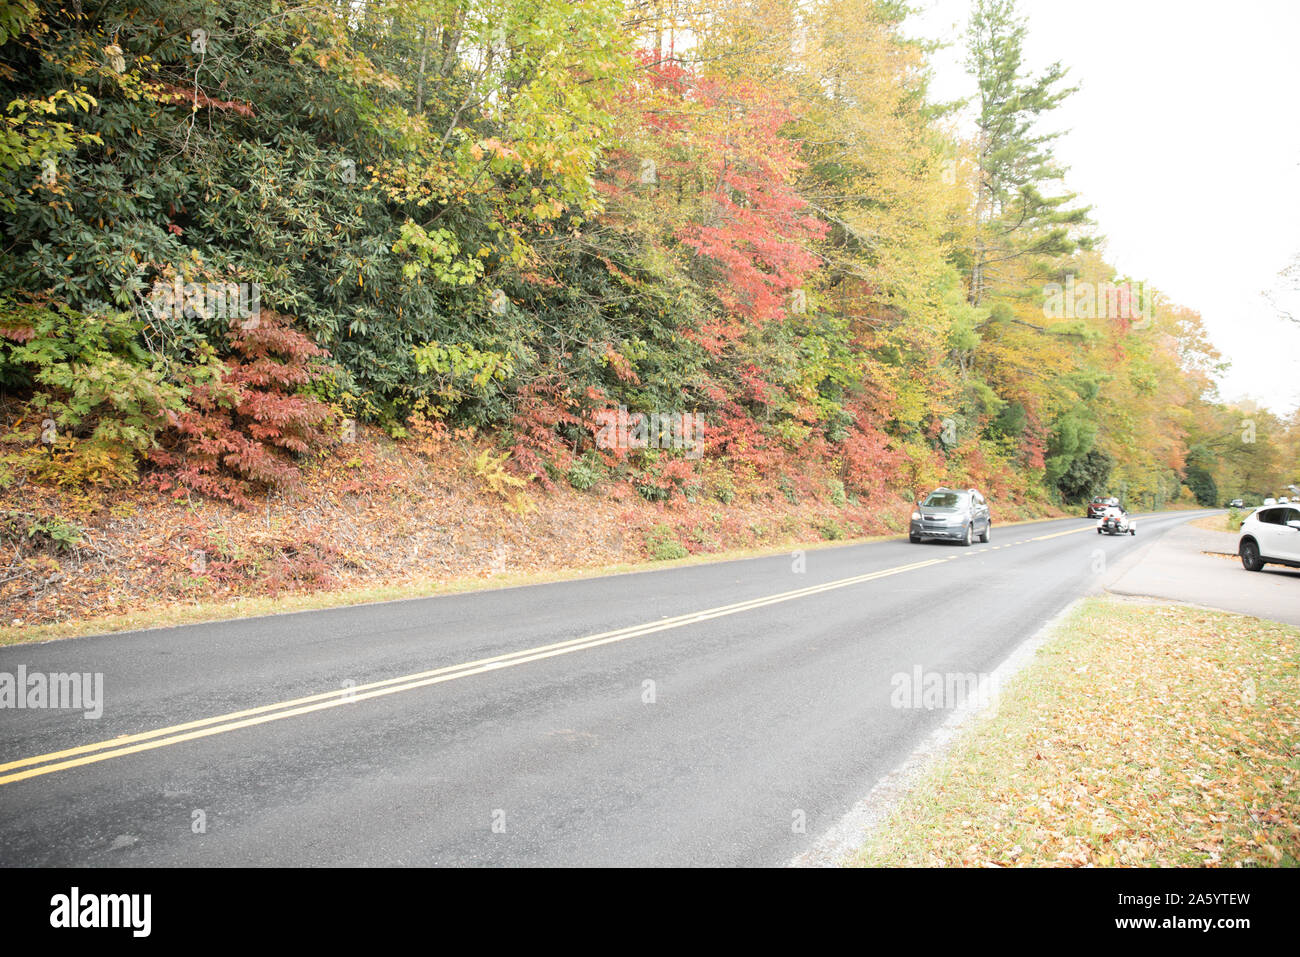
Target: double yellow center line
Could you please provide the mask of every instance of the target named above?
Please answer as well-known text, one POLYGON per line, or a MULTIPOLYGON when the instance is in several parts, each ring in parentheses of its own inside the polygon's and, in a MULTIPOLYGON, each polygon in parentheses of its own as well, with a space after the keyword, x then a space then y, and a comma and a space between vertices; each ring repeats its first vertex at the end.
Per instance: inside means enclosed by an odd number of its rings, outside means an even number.
POLYGON ((861 575, 638 625, 426 671, 335 690, 107 740, 0 764, 0 785, 244 728, 485 673, 648 635, 851 586, 934 565, 952 559, 932 559, 861 575))

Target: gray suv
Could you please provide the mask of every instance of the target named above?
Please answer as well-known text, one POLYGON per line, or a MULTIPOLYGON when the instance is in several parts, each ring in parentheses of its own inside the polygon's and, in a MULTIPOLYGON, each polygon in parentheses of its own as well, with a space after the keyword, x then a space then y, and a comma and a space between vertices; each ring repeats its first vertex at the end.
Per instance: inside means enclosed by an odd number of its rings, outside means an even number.
POLYGON ((955 490, 944 487, 931 492, 912 514, 908 540, 915 544, 928 539, 938 539, 958 541, 967 546, 971 545, 977 535, 981 543, 990 541, 991 517, 987 502, 976 489, 955 490))

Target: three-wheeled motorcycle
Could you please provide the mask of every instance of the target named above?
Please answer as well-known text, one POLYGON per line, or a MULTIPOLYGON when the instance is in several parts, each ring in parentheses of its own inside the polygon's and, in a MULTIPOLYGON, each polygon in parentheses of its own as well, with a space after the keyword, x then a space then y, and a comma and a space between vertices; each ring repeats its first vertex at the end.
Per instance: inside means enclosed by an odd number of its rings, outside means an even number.
POLYGON ((1125 534, 1136 535, 1136 520, 1132 519, 1122 508, 1112 506, 1107 508, 1102 514, 1097 523, 1098 534, 1120 535, 1125 534))

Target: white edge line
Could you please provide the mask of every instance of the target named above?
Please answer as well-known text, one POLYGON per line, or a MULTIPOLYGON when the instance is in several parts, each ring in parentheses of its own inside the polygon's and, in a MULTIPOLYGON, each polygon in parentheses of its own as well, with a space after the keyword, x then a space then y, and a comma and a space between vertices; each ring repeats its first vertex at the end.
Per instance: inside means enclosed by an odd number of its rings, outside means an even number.
MULTIPOLYGON (((786 867, 839 867, 866 842, 870 834, 886 823, 892 813, 931 770, 946 758, 958 735, 981 718, 994 712, 999 704, 996 696, 984 707, 971 706, 956 709, 915 748, 904 760, 871 786, 865 797, 819 837, 809 849, 787 862, 786 867)), ((1037 652, 1055 636, 1059 626, 1088 596, 1082 596, 1072 601, 1050 619, 1034 634, 1016 646, 988 678, 992 688, 1004 689, 1008 681, 1030 663, 1037 652)))

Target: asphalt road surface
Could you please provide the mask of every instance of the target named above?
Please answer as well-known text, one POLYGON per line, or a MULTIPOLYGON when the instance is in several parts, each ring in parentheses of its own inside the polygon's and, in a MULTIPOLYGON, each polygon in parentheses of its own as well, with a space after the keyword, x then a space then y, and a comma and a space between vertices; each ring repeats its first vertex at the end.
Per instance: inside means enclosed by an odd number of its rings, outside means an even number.
POLYGON ((995 528, 988 545, 878 543, 576 581, 1 648, 0 674, 103 674, 103 715, 94 720, 73 709, 0 709, 0 864, 7 866, 454 865, 780 865, 804 851, 947 716, 942 709, 898 707, 896 675, 986 674, 1072 600, 1094 589, 1116 562, 1133 560, 1155 539, 1199 512, 1142 517, 1137 538, 1098 536, 1083 518, 995 528))

